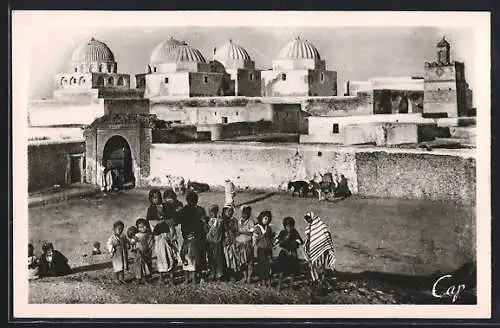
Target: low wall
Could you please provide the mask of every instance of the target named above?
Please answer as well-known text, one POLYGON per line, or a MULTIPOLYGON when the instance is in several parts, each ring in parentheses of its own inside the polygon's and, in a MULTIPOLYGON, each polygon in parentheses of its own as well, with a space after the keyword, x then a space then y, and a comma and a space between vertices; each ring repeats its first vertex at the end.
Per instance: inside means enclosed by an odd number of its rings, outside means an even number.
POLYGON ((70 154, 80 154, 85 153, 85 142, 79 142, 65 143, 59 142, 58 143, 31 145, 28 146, 28 187, 29 191, 38 190, 51 187, 56 184, 63 185, 68 181, 70 154))
POLYGON ((476 180, 475 175, 475 158, 471 155, 459 155, 427 154, 418 151, 390 150, 377 150, 334 147, 330 145, 306 144, 292 144, 270 145, 231 143, 199 143, 195 144, 154 144, 151 149, 150 178, 163 179, 166 175, 176 176, 207 183, 212 186, 222 186, 226 178, 231 178, 239 188, 282 190, 290 180, 310 178, 316 173, 330 172, 346 175, 353 193, 366 196, 426 199, 471 204, 475 203, 476 180))

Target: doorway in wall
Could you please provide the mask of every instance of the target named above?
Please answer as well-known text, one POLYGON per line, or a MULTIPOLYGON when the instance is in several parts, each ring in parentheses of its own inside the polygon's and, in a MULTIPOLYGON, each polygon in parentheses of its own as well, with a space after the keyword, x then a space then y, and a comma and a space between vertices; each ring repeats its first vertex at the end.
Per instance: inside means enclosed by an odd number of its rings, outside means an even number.
POLYGON ((70 184, 79 183, 84 183, 83 178, 84 174, 83 173, 85 165, 84 162, 84 158, 83 154, 74 154, 70 155, 70 171, 69 182, 70 184))
POLYGON ((129 189, 135 187, 135 180, 133 168, 133 163, 130 146, 126 140, 121 136, 115 135, 108 140, 104 148, 103 155, 103 163, 111 166, 116 171, 118 179, 118 183, 121 187, 129 189))

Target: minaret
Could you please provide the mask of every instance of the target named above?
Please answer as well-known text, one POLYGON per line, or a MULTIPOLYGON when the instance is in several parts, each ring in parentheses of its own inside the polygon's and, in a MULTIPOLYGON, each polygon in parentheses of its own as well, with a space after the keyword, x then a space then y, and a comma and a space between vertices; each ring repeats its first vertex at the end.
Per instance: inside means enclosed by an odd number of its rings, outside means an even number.
POLYGON ((437 50, 437 62, 442 65, 448 65, 451 63, 450 60, 450 45, 443 35, 442 41, 441 39, 437 45, 438 52, 437 50))

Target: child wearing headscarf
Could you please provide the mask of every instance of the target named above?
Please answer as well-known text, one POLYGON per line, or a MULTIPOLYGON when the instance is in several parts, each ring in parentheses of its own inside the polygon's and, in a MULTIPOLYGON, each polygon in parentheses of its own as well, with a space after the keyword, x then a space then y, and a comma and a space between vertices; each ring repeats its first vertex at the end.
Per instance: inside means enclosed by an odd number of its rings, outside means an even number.
POLYGON ((160 284, 164 285, 165 274, 169 273, 169 284, 173 285, 174 282, 173 277, 173 272, 177 264, 178 254, 178 245, 177 234, 174 220, 171 218, 167 219, 162 217, 162 219, 154 228, 153 233, 155 240, 155 251, 157 258, 157 269, 160 275, 160 284))
POLYGON ((260 279, 260 283, 263 283, 266 287, 270 287, 271 271, 271 267, 273 259, 272 256, 273 241, 274 237, 272 230, 269 224, 272 220, 272 215, 270 211, 264 211, 259 214, 252 238, 253 245, 256 250, 257 260, 257 272, 260 279))
POLYGON ((326 271, 334 269, 335 260, 335 255, 333 239, 327 225, 313 212, 309 212, 304 217, 307 224, 305 232, 306 237, 304 253, 310 268, 311 277, 314 283, 321 288, 323 285, 326 271))
POLYGON ((243 273, 244 281, 249 284, 251 281, 253 269, 253 259, 254 251, 252 241, 252 237, 254 230, 255 224, 253 218, 251 217, 252 211, 251 206, 244 206, 242 209, 241 216, 238 220, 238 235, 236 238, 236 246, 238 261, 240 264, 240 269, 243 273))
POLYGON ((156 224, 162 220, 163 212, 162 198, 161 191, 156 188, 150 190, 148 195, 149 203, 150 204, 147 210, 146 219, 150 231, 153 231, 156 224))
POLYGON ((280 231, 275 241, 275 243, 281 248, 277 260, 277 268, 280 273, 279 275, 278 290, 280 290, 283 277, 290 277, 290 283, 289 287, 293 288, 293 279, 299 270, 299 266, 297 250, 303 243, 303 241, 295 227, 295 220, 291 217, 285 217, 283 220, 283 230, 280 231))

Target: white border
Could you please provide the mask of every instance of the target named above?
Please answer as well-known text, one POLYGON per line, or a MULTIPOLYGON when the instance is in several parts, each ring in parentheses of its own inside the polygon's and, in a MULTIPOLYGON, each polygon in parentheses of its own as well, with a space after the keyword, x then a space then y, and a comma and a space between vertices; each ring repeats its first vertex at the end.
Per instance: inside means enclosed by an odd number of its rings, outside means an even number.
POLYGON ((13 241, 14 317, 73 318, 224 318, 489 318, 491 309, 490 202, 490 14, 486 12, 161 12, 35 11, 14 11, 12 15, 13 147, 13 241), (478 305, 461 305, 286 305, 144 305, 70 305, 28 304, 28 284, 26 280, 25 256, 28 239, 27 210, 27 124, 26 120, 28 71, 25 66, 28 61, 25 46, 28 34, 33 27, 40 26, 62 27, 69 26, 91 27, 148 26, 152 27, 169 26, 295 26, 299 27, 344 26, 403 26, 470 27, 474 29, 476 43, 469 46, 476 48, 475 67, 479 80, 474 91, 478 111, 477 162, 477 254, 478 276, 477 283, 478 305))

